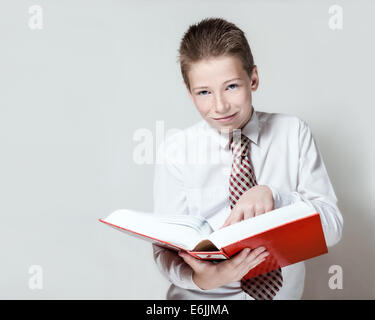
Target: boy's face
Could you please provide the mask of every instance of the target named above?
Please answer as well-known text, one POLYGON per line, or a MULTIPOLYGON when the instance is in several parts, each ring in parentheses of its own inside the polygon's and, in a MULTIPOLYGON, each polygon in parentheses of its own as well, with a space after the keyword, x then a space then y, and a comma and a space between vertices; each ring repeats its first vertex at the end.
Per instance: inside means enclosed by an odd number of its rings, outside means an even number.
POLYGON ((259 82, 257 70, 255 65, 250 79, 241 62, 237 57, 227 56, 221 56, 206 60, 202 60, 192 64, 188 74, 191 90, 189 94, 202 117, 213 127, 219 130, 224 130, 230 132, 235 129, 240 129, 248 122, 252 114, 252 92, 257 89, 259 82))

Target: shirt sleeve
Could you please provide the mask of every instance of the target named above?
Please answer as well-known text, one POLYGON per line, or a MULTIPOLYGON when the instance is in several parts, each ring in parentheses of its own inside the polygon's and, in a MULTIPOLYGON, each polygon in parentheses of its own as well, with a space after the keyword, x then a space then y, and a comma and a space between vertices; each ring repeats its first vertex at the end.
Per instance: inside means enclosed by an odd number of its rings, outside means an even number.
MULTIPOLYGON (((153 196, 154 198, 154 214, 162 215, 165 214, 188 214, 188 210, 186 200, 186 193, 184 188, 182 170, 175 156, 175 148, 169 144, 167 149, 167 145, 164 141, 159 148, 157 159, 154 170, 153 196), (170 152, 168 155, 166 151, 170 152)), ((204 290, 196 285, 192 278, 193 274, 192 268, 174 251, 153 244, 153 254, 154 260, 160 272, 173 284, 184 289, 192 289, 202 291, 204 290)))
POLYGON ((272 191, 274 200, 274 208, 276 209, 293 203, 299 201, 303 201, 312 205, 318 213, 319 211, 326 242, 328 247, 333 246, 339 242, 342 236, 343 222, 342 216, 337 205, 337 198, 331 183, 323 161, 322 156, 319 150, 309 127, 305 121, 300 120, 299 135, 299 157, 298 180, 297 190, 292 192, 281 192, 272 186, 269 186, 272 191))

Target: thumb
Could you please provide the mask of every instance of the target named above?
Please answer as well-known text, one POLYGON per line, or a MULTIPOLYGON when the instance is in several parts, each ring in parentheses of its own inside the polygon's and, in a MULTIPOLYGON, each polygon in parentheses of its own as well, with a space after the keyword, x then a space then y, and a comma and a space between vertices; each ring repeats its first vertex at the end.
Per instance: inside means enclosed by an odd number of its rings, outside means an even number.
POLYGON ((199 269, 202 262, 188 254, 184 252, 180 251, 178 254, 191 268, 195 271, 199 269))

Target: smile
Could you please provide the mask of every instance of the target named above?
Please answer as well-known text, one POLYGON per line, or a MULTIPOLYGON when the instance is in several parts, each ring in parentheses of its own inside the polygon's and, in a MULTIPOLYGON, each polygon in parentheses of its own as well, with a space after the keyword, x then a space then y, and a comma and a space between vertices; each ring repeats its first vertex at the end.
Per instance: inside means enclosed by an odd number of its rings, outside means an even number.
POLYGON ((237 113, 236 113, 232 115, 227 117, 221 118, 212 118, 215 120, 221 122, 226 122, 231 120, 235 117, 237 113))

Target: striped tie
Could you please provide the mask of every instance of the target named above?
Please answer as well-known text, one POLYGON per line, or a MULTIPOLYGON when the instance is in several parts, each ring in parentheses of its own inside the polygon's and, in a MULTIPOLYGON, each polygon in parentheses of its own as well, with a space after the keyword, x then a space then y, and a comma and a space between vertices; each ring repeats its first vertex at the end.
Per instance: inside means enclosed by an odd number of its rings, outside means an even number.
MULTIPOLYGON (((249 155, 250 141, 246 136, 236 134, 237 129, 234 133, 234 138, 232 137, 230 141, 230 144, 233 155, 233 159, 230 180, 230 206, 232 210, 242 194, 257 184, 254 172, 249 155)), ((281 273, 281 269, 277 269, 266 274, 260 275, 250 279, 245 280, 241 279, 241 288, 248 294, 256 300, 272 300, 276 293, 281 288, 283 279, 281 273)))

